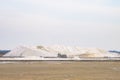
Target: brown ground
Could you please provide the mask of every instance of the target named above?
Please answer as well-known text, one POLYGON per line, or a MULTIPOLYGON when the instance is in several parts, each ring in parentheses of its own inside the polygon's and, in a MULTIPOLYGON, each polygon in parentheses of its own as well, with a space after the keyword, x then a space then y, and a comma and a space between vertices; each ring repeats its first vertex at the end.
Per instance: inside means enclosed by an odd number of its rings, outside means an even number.
POLYGON ((120 80, 120 62, 40 62, 38 63, 19 63, 4 64, 0 64, 0 80, 120 80))

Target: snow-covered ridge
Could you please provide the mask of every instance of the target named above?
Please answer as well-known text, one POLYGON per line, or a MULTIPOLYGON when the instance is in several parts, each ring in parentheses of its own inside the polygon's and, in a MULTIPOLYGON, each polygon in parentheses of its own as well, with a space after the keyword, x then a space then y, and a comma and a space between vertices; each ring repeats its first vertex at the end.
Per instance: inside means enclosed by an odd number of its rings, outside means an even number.
POLYGON ((58 57, 58 54, 65 55, 70 58, 71 57, 77 57, 75 56, 80 57, 120 57, 120 55, 115 53, 109 53, 109 52, 102 49, 96 48, 88 48, 74 47, 68 46, 58 45, 55 45, 51 46, 32 46, 34 47, 26 46, 19 46, 14 49, 10 52, 3 56, 8 56, 23 57, 50 57, 50 58, 54 57, 58 57))

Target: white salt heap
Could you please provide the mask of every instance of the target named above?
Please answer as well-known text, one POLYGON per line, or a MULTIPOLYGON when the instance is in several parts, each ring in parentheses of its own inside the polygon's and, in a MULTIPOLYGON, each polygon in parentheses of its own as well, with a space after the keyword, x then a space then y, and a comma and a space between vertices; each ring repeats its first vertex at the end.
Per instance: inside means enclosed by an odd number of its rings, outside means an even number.
POLYGON ((10 52, 3 56, 8 56, 23 57, 57 57, 58 55, 59 54, 63 54, 68 56, 66 57, 76 57, 74 56, 83 57, 120 57, 120 55, 116 53, 109 53, 109 52, 102 49, 94 48, 85 48, 77 47, 63 46, 59 45, 56 45, 52 46, 38 46, 32 47, 20 46, 14 49, 10 52))

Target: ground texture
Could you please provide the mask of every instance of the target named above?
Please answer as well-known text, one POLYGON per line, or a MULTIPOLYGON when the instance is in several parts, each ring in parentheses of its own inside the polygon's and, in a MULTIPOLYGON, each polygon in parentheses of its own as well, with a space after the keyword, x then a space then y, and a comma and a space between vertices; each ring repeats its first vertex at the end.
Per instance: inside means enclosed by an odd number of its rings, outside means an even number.
POLYGON ((39 62, 35 63, 14 63, 0 64, 0 80, 120 80, 120 62, 39 62))

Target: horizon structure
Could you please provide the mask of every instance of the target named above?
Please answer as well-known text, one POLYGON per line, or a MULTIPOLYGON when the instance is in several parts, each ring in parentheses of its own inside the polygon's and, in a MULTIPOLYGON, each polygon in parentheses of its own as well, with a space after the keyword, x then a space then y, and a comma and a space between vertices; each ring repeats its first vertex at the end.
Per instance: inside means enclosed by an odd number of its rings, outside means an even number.
POLYGON ((120 32, 120 1, 118 0, 1 0, 0 3, 0 50, 8 49, 12 49, 20 45, 30 45, 32 46, 41 44, 42 45, 53 45, 55 44, 69 46, 77 46, 89 48, 99 48, 107 50, 120 50, 120 42, 119 44, 120 38, 119 36, 120 32))

